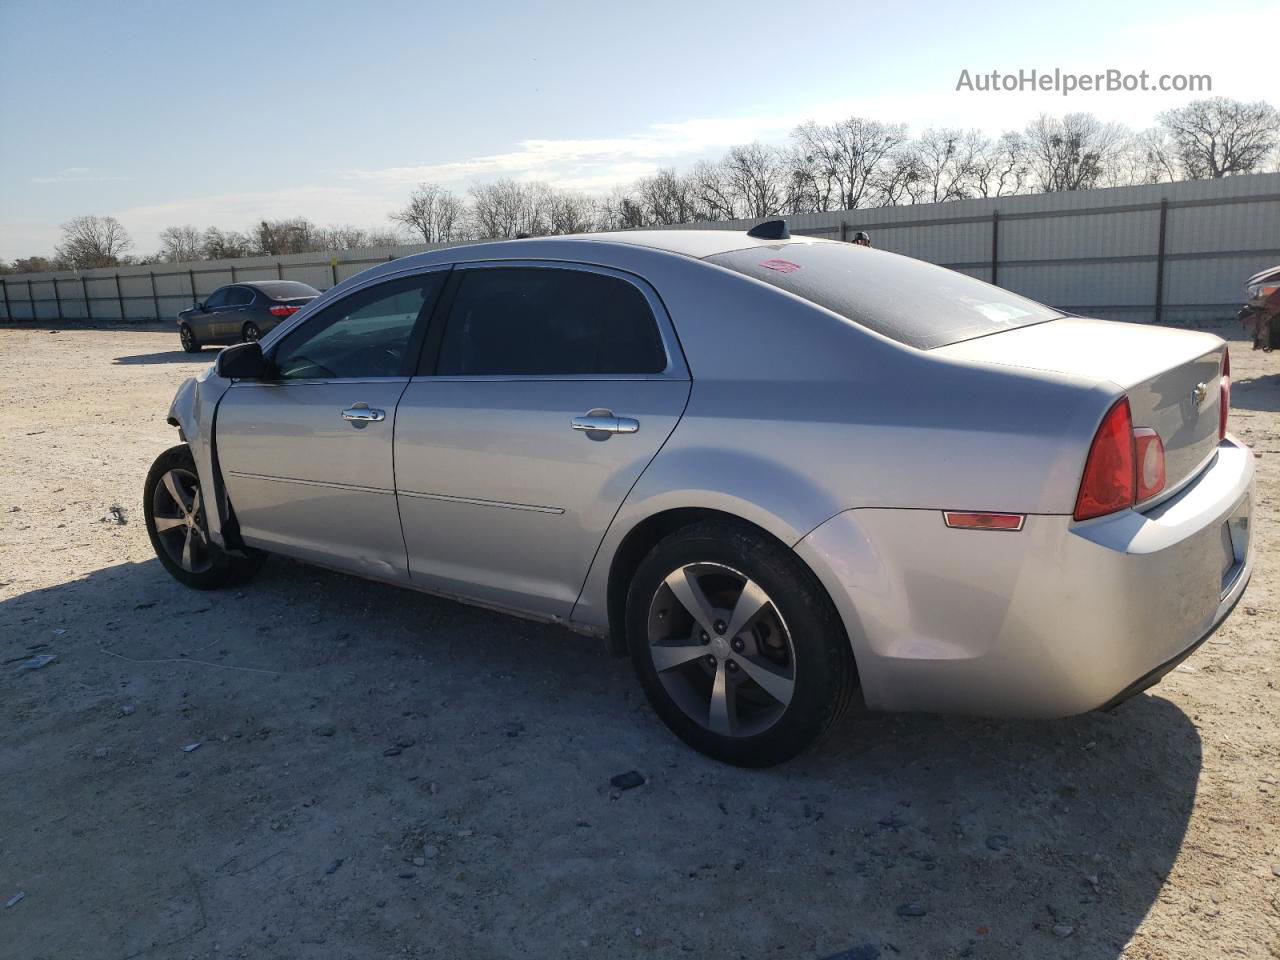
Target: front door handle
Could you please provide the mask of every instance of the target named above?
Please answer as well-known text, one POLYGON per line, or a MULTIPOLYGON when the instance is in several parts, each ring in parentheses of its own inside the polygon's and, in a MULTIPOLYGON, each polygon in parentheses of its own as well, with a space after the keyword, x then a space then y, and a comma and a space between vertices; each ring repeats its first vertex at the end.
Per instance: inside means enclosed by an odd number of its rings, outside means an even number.
POLYGON ((633 418, 615 416, 610 410, 597 408, 582 416, 574 417, 570 423, 573 430, 586 432, 591 439, 607 439, 609 435, 637 433, 640 426, 639 421, 633 418))
POLYGON ((341 411, 341 415, 344 420, 351 421, 361 424, 372 422, 379 422, 385 420, 385 411, 371 408, 365 402, 357 402, 350 407, 341 411))

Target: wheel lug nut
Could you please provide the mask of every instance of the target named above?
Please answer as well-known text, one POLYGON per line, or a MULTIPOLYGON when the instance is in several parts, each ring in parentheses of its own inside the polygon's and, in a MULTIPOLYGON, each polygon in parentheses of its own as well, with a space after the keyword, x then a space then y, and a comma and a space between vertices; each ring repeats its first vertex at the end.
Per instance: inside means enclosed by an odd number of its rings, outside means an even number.
POLYGON ((714 624, 714 628, 717 634, 723 634, 727 628, 727 624, 722 620, 717 620, 714 624))
POLYGON ((741 638, 734 638, 731 642, 731 646, 735 652, 743 652, 745 645, 741 638))
POLYGON ((716 658, 712 655, 707 655, 706 660, 709 667, 715 668, 717 664, 716 658))
POLYGON ((701 641, 705 643, 709 641, 709 636, 705 631, 700 634, 701 641))
POLYGON ((731 672, 737 672, 739 668, 738 664, 734 660, 730 659, 726 663, 727 668, 731 672))

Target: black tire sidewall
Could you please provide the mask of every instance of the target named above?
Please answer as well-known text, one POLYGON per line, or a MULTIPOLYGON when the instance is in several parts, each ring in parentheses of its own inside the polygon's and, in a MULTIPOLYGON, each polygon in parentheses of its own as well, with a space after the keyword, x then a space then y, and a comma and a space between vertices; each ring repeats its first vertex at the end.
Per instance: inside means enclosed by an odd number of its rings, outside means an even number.
MULTIPOLYGON (((165 451, 152 464, 144 485, 144 517, 149 538, 157 557, 168 573, 188 587, 204 590, 220 588, 233 581, 242 572, 235 559, 210 542, 211 567, 197 573, 185 570, 168 556, 155 525, 154 506, 154 494, 164 475, 174 469, 182 469, 199 476, 189 445, 181 444, 165 451)), ((202 486, 202 498, 207 502, 207 495, 202 486)))
POLYGON ((202 346, 196 338, 193 331, 189 325, 183 324, 180 330, 180 342, 185 352, 192 353, 201 352, 202 346), (185 331, 187 338, 182 338, 185 331))
POLYGON ((846 633, 830 599, 810 570, 786 547, 769 536, 744 525, 712 521, 700 523, 670 535, 653 548, 637 569, 629 589, 626 611, 626 633, 633 666, 652 706, 669 728, 690 746, 719 760, 741 766, 768 766, 790 759, 816 740, 846 707, 854 685, 853 660, 846 633), (647 626, 649 607, 655 592, 666 576, 683 565, 698 562, 721 563, 749 576, 768 594, 788 627, 795 656, 796 684, 791 704, 772 727, 752 737, 735 738, 718 735, 691 719, 668 694, 653 665, 648 648, 647 626))

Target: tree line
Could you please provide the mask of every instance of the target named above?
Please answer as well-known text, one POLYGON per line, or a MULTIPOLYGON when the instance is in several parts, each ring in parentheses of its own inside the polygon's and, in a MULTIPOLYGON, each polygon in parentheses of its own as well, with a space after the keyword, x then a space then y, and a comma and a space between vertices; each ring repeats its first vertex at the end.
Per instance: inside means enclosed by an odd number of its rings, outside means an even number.
POLYGON ((330 251, 401 244, 561 234, 828 211, 1224 177, 1280 168, 1280 111, 1265 101, 1245 102, 1215 96, 1160 113, 1157 126, 1141 131, 1101 120, 1093 114, 1040 115, 1023 128, 992 137, 973 129, 929 128, 912 138, 906 125, 856 117, 825 124, 809 121, 796 126, 784 145, 753 143, 731 147, 719 160, 698 162, 689 170, 662 169, 599 197, 542 183, 508 178, 473 186, 463 195, 431 183, 418 184, 404 206, 388 214, 391 227, 369 230, 348 226, 319 227, 304 217, 260 222, 247 232, 176 225, 160 233, 161 250, 147 257, 131 256, 132 242, 123 226, 112 217, 84 216, 67 222, 54 256, 21 258, 2 270, 22 272, 330 251))

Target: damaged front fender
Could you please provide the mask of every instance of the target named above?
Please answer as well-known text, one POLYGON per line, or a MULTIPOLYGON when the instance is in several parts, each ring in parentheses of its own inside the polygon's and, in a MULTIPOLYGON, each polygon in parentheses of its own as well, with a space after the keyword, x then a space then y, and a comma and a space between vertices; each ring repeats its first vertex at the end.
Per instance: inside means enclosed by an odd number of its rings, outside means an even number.
POLYGON ((211 540, 220 547, 227 548, 223 530, 230 511, 218 467, 214 434, 214 421, 218 402, 231 384, 230 380, 217 376, 212 365, 197 376, 188 379, 181 384, 171 404, 167 418, 168 424, 178 427, 180 438, 188 444, 192 453, 202 490, 213 492, 213 496, 206 496, 206 503, 217 507, 206 512, 211 540))

